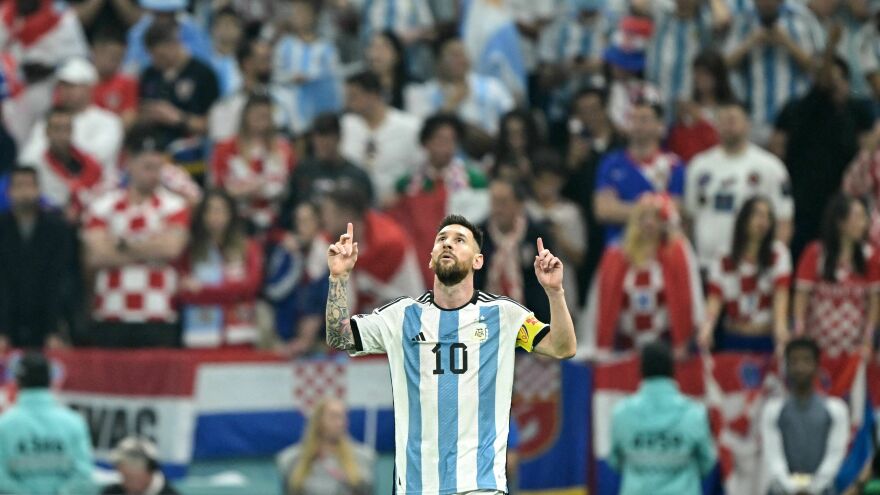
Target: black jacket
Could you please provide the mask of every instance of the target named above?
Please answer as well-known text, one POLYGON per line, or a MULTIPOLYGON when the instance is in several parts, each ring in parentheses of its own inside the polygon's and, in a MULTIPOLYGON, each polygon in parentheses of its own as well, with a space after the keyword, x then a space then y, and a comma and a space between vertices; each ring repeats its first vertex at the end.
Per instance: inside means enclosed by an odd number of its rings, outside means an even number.
POLYGON ((9 213, 0 215, 0 333, 8 336, 15 347, 42 348, 46 335, 59 331, 64 311, 70 308, 76 279, 75 268, 75 232, 59 215, 40 211, 33 231, 28 239, 24 238, 13 215, 9 213))

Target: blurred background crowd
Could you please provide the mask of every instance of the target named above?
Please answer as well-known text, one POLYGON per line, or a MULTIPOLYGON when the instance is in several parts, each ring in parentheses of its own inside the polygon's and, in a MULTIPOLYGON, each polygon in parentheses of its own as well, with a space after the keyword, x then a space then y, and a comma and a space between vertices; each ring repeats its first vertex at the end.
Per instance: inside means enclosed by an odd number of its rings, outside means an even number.
POLYGON ((564 261, 567 302, 577 319, 581 356, 597 358, 665 339, 679 358, 698 349, 779 352, 792 335, 809 335, 831 356, 854 352, 873 355, 880 297, 880 127, 874 127, 880 96, 880 2, 864 0, 254 0, 2 0, 0 6, 0 348, 255 347, 294 357, 328 353, 323 340, 327 245, 352 221, 361 256, 351 279, 354 312, 367 312, 400 295, 417 296, 433 282, 427 262, 438 222, 448 213, 461 213, 482 226, 487 236, 477 288, 520 300, 548 321, 547 300, 531 271, 536 236, 564 261))
POLYGON ((0 347, 266 346, 292 357, 321 351, 327 244, 352 220, 363 249, 352 283, 355 312, 367 312, 400 294, 416 295, 432 284, 426 260, 439 219, 451 212, 464 213, 487 231, 486 267, 477 278, 479 288, 520 300, 547 319, 546 301, 530 272, 533 239, 541 235, 565 262, 568 304, 578 315, 583 352, 625 349, 663 335, 682 353, 695 340, 705 347, 779 349, 790 332, 810 332, 839 351, 869 345, 876 317, 874 240, 880 240, 880 170, 874 116, 880 93, 880 6, 867 0, 637 1, 568 0, 447 2, 426 0, 249 1, 119 0, 9 0, 2 2, 2 92, 0 236, 0 347))

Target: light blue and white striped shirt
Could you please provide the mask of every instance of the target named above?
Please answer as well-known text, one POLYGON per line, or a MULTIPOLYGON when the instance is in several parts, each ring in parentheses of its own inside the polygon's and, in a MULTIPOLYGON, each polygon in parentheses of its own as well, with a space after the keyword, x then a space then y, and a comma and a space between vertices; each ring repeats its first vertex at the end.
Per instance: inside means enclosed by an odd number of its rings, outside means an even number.
MULTIPOLYGON (((702 49, 709 48, 713 40, 713 31, 711 17, 708 7, 702 8, 694 18, 684 19, 677 16, 674 7, 656 8, 653 16, 655 24, 653 35, 646 52, 647 79, 658 88, 666 108, 672 110, 676 108, 676 103, 681 100, 690 100, 692 91, 693 61, 702 49)), ((668 114, 672 119, 672 111, 668 114)))
POLYGON ((214 52, 211 57, 210 62, 217 76, 218 85, 220 90, 220 97, 226 97, 235 93, 241 88, 242 83, 242 79, 238 64, 235 55, 224 55, 214 52))
POLYGON ((357 354, 387 353, 391 372, 395 414, 395 492, 399 494, 434 493, 448 495, 478 490, 507 492, 505 468, 511 399, 514 374, 515 347, 519 346, 529 351, 548 333, 550 327, 535 319, 530 311, 510 299, 476 291, 470 302, 461 308, 447 311, 436 306, 430 291, 416 300, 408 297, 400 298, 368 315, 356 315, 351 319, 357 354))
MULTIPOLYGON (((809 87, 810 83, 809 75, 802 70, 784 47, 769 44, 755 47, 744 59, 740 66, 732 71, 734 87, 740 97, 750 105, 753 125, 764 126, 771 124, 788 101, 803 95, 809 87)), ((820 53, 826 43, 824 33, 816 18, 805 6, 787 0, 781 8, 778 24, 792 40, 806 52, 813 55, 820 53)), ((741 16, 736 17, 727 41, 725 51, 729 54, 749 38, 756 30, 761 28, 761 21, 756 11, 752 9, 741 16)))
POLYGON ((358 0, 354 3, 362 14, 362 32, 365 39, 369 39, 373 34, 387 30, 394 32, 398 36, 410 30, 431 27, 435 22, 427 0, 358 0))
POLYGON ((308 128, 316 115, 325 112, 338 112, 342 109, 341 85, 338 53, 333 43, 322 39, 307 43, 294 35, 287 35, 280 39, 275 48, 273 60, 273 80, 290 91, 298 115, 293 119, 308 128), (297 78, 302 81, 296 83, 297 78))
POLYGON ((590 22, 585 23, 578 20, 575 12, 570 12, 564 15, 557 16, 556 20, 541 33, 539 52, 539 58, 542 62, 553 63, 559 63, 572 62, 576 59, 581 58, 587 60, 594 59, 601 60, 612 26, 608 21, 606 16, 600 13, 590 22))
MULTIPOLYGON (((467 77, 469 91, 467 96, 459 106, 456 113, 460 119, 483 130, 493 136, 498 132, 499 118, 515 107, 515 101, 513 97, 500 80, 489 76, 480 75, 472 72, 467 77)), ((446 98, 440 81, 435 79, 422 84, 410 85, 404 91, 406 111, 424 119, 435 113, 443 107, 446 98)))

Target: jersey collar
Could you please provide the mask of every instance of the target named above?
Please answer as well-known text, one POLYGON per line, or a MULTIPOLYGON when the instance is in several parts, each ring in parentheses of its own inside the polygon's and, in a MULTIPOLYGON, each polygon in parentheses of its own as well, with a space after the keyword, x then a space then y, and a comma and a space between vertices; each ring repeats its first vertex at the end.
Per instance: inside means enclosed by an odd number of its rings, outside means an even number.
POLYGON ((457 311, 462 309, 466 307, 471 304, 476 304, 480 293, 480 291, 474 288, 473 294, 470 300, 466 303, 461 306, 454 308, 443 308, 436 304, 434 297, 433 290, 429 290, 419 299, 426 299, 428 303, 434 306, 442 311, 457 311))

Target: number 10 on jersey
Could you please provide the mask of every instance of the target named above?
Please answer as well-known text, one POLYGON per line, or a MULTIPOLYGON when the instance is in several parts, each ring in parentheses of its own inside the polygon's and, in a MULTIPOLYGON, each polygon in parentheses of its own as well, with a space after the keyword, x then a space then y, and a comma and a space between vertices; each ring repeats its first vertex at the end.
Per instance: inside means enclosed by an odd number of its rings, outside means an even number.
MULTIPOLYGON (((457 342, 448 345, 448 354, 449 358, 448 367, 453 374, 462 374, 466 372, 468 367, 467 344, 457 342)), ((443 364, 444 344, 438 343, 431 349, 435 356, 435 368, 432 373, 435 375, 441 375, 445 373, 443 364)))

